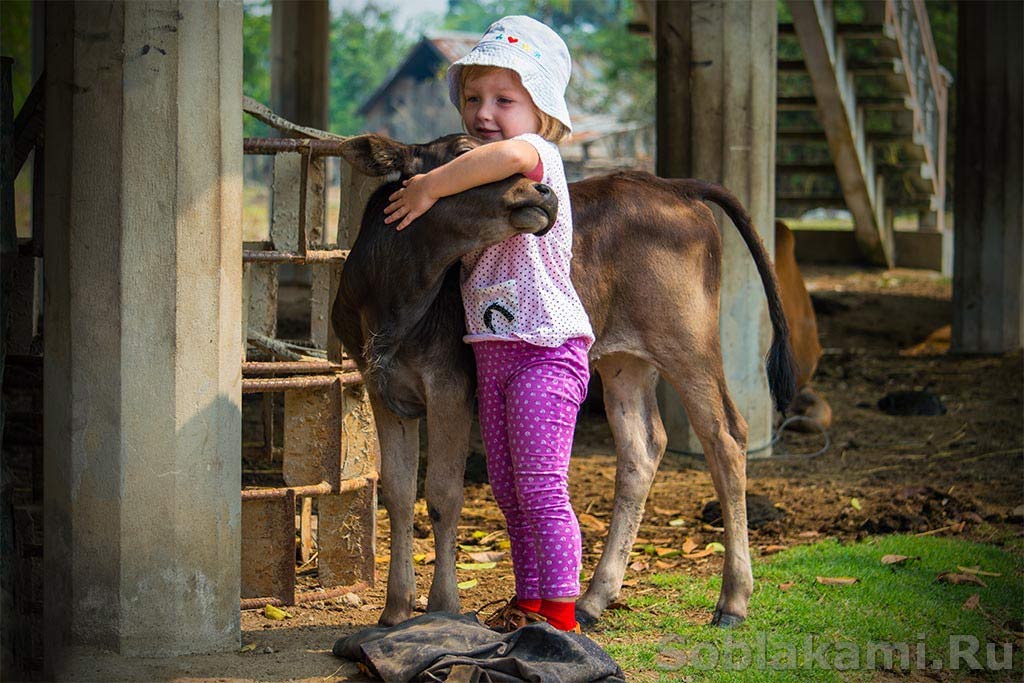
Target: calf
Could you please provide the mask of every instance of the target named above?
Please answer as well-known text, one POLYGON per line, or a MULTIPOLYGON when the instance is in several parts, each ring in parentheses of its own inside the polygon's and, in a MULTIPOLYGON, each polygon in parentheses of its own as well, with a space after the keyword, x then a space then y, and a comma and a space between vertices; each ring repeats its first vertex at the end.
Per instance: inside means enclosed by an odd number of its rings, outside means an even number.
MULTIPOLYGON (((721 594, 711 623, 727 626, 744 620, 753 585, 747 537, 745 456, 747 425, 730 398, 724 376, 718 326, 722 237, 704 200, 717 202, 735 223, 752 254, 766 293, 773 334, 767 361, 769 385, 780 410, 793 394, 793 366, 778 285, 768 256, 745 211, 725 188, 695 180, 664 180, 645 173, 620 173, 570 184, 575 239, 572 278, 597 335, 589 359, 602 378, 605 404, 618 455, 613 512, 603 554, 587 590, 577 603, 577 618, 591 624, 618 594, 650 487, 667 443, 654 392, 660 374, 676 388, 704 450, 715 488, 722 504, 726 546, 721 594)), ((462 501, 461 481, 469 446, 474 374, 471 353, 460 340, 464 330, 457 264, 459 256, 522 229, 539 233, 533 221, 551 210, 529 207, 530 226, 517 227, 516 211, 525 207, 514 191, 546 193, 520 176, 441 200, 401 234, 383 223, 385 198, 400 185, 387 182, 368 202, 360 234, 345 266, 332 318, 338 336, 364 372, 380 438, 382 498, 391 518, 391 562, 382 623, 393 624, 410 616, 416 595, 412 558, 412 521, 418 451, 417 419, 426 416, 428 443, 425 495, 435 537, 436 565, 428 600, 428 610, 459 609, 454 566, 456 527, 462 501)), ((356 168, 369 175, 397 174, 401 178, 427 171, 480 142, 458 134, 424 145, 405 145, 373 135, 349 140, 343 156, 356 168)))

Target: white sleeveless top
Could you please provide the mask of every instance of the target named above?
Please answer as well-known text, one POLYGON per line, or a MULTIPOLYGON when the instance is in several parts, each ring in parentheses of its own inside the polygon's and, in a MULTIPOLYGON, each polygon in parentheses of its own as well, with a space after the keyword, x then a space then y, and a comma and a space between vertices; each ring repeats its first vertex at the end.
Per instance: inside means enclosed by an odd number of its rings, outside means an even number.
POLYGON ((563 164, 557 147, 537 134, 528 133, 515 137, 536 147, 543 166, 543 182, 552 188, 558 200, 557 218, 552 228, 542 236, 527 234, 516 235, 496 245, 469 253, 462 258, 462 293, 468 333, 463 340, 470 343, 487 340, 522 341, 545 347, 559 347, 570 338, 586 338, 588 349, 595 339, 587 314, 570 280, 570 264, 572 256, 572 216, 563 164))

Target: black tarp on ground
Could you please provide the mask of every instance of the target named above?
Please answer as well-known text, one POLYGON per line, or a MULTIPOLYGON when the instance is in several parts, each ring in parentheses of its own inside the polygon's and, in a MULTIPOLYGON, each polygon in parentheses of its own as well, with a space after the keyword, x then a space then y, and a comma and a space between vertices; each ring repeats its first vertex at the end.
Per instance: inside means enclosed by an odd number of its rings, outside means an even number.
POLYGON ((561 632, 544 623, 530 624, 508 634, 499 634, 483 626, 475 616, 438 612, 421 615, 395 626, 368 628, 335 642, 334 655, 363 663, 370 671, 386 681, 445 681, 503 683, 525 681, 571 683, 617 683, 625 681, 622 670, 601 647, 585 635, 561 632))

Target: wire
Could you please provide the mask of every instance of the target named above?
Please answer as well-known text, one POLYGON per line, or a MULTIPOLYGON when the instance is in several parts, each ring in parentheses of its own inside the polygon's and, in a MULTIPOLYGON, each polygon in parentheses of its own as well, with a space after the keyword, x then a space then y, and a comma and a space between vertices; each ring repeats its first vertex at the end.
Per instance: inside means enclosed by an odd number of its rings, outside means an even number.
MULTIPOLYGON (((814 419, 800 415, 793 415, 786 419, 780 424, 771 440, 763 445, 746 451, 747 455, 760 452, 768 449, 775 445, 780 440, 785 429, 794 422, 807 422, 816 428, 825 438, 825 445, 817 451, 807 454, 781 454, 773 455, 772 459, 791 458, 797 458, 808 459, 818 457, 825 454, 830 448, 831 442, 828 431, 814 419)), ((703 452, 696 452, 667 448, 667 452, 691 456, 703 456, 703 452)))

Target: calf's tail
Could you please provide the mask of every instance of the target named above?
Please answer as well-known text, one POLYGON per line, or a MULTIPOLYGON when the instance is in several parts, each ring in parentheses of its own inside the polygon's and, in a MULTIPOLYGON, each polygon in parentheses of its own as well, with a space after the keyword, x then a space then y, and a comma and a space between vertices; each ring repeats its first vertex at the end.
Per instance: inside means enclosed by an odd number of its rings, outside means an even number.
POLYGON ((678 179, 670 181, 678 192, 685 196, 714 202, 724 210, 739 231, 754 260, 765 291, 772 328, 772 337, 766 363, 769 387, 777 409, 783 414, 796 392, 796 367, 792 352, 788 327, 784 314, 777 277, 769 255, 761 239, 752 226, 750 216, 734 195, 722 186, 694 179, 678 179))

